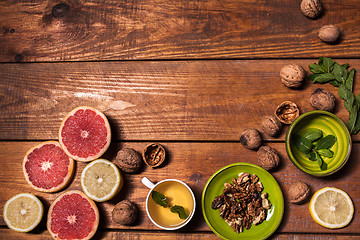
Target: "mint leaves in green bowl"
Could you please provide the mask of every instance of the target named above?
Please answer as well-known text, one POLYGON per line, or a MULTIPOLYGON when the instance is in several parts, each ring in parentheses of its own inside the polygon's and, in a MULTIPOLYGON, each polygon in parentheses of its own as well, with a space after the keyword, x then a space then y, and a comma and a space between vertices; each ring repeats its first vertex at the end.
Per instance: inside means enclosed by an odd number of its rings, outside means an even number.
POLYGON ((343 167, 350 156, 352 143, 351 140, 351 136, 346 126, 342 121, 342 120, 332 113, 324 111, 310 111, 299 116, 288 128, 286 136, 286 150, 289 157, 295 166, 304 172, 314 176, 327 176, 334 173, 343 167))

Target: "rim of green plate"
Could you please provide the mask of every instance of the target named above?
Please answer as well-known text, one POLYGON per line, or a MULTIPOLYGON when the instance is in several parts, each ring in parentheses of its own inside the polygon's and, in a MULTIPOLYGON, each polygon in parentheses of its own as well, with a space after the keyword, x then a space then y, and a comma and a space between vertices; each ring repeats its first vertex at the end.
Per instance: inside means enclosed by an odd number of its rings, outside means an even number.
POLYGON ((344 122, 338 117, 334 114, 326 111, 320 110, 314 110, 302 114, 294 120, 294 121, 289 127, 287 131, 285 141, 287 154, 293 164, 299 169, 304 172, 313 176, 319 177, 323 177, 328 176, 338 171, 345 165, 348 160, 349 159, 352 147, 352 143, 351 136, 344 122), (317 115, 326 115, 336 120, 336 121, 342 128, 343 129, 348 140, 349 147, 348 152, 341 165, 332 171, 323 173, 324 174, 318 173, 312 172, 312 171, 305 168, 298 162, 292 152, 291 148, 290 139, 294 129, 301 120, 310 115, 317 115))
MULTIPOLYGON (((229 168, 236 166, 248 166, 253 167, 262 171, 265 173, 269 174, 269 175, 277 184, 280 190, 280 194, 281 194, 283 201, 283 205, 284 203, 283 194, 279 185, 276 180, 272 175, 272 174, 257 165, 249 163, 241 162, 236 163, 230 164, 221 168, 212 175, 207 182, 203 190, 202 195, 201 203, 202 207, 202 212, 205 220, 207 224, 215 234, 219 237, 223 239, 228 239, 225 237, 215 229, 214 229, 212 225, 209 221, 205 213, 205 208, 204 204, 206 191, 212 180, 221 172, 229 168)), ((272 231, 268 231, 270 232, 262 239, 266 239, 272 235, 277 229, 280 225, 281 224, 284 213, 284 206, 281 208, 280 219, 276 224, 272 231)))

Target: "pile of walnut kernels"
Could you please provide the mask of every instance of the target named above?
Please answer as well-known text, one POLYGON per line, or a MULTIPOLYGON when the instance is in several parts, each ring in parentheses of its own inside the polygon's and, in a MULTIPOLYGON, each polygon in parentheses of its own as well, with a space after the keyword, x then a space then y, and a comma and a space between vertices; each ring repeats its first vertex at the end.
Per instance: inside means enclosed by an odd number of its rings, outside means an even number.
POLYGON ((236 233, 243 232, 243 229, 251 229, 252 224, 257 225, 263 222, 266 218, 266 210, 271 209, 271 204, 267 198, 268 194, 264 191, 262 194, 263 186, 257 175, 243 172, 239 174, 237 179, 233 178, 232 181, 233 184, 225 183, 223 193, 215 198, 212 204, 212 209, 220 209, 220 215, 225 221, 236 233))

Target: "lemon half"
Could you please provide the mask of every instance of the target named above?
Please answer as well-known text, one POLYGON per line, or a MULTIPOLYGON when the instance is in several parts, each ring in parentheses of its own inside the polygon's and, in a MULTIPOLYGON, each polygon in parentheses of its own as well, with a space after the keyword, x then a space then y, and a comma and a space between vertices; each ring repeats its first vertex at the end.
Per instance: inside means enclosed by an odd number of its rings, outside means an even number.
POLYGON ((315 222, 327 228, 335 229, 336 228, 341 228, 347 226, 351 221, 353 217, 354 212, 354 208, 353 203, 351 199, 347 193, 342 190, 332 187, 326 187, 319 190, 312 196, 309 207, 310 213, 315 222))
POLYGON ((43 214, 43 206, 40 200, 35 196, 29 193, 21 193, 14 196, 7 201, 4 206, 4 210, 3 214, 4 220, 6 224, 9 228, 19 232, 28 232, 34 229, 40 222, 42 218, 43 214))
POLYGON ((123 179, 121 174, 119 170, 115 164, 105 159, 98 159, 91 162, 86 166, 82 172, 81 177, 81 185, 83 190, 87 196, 95 201, 99 202, 103 202, 109 200, 115 196, 119 192, 122 187, 123 183, 123 179))

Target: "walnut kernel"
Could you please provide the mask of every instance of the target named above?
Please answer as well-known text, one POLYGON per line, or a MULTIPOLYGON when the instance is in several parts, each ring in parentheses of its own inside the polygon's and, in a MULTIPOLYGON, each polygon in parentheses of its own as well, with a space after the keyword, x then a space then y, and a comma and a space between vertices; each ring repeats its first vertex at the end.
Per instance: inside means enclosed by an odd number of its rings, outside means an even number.
POLYGON ((275 168, 279 165, 280 159, 280 158, 277 151, 273 148, 269 146, 261 146, 257 152, 257 157, 260 166, 267 170, 271 170, 275 168))
POLYGON ((120 224, 125 225, 129 225, 134 224, 137 218, 138 212, 137 208, 135 204, 127 200, 124 200, 116 204, 112 212, 112 218, 114 222, 120 224))
POLYGON ((251 128, 247 129, 245 129, 242 133, 240 137, 240 143, 245 147, 249 149, 257 149, 261 146, 262 142, 262 138, 260 133, 257 129, 251 128))
POLYGON ((311 18, 315 18, 321 14, 322 10, 322 6, 320 0, 303 0, 301 3, 301 10, 303 14, 307 17, 311 18))
POLYGON ((311 94, 310 99, 310 103, 313 108, 318 110, 322 110, 326 111, 333 112, 334 108, 335 108, 336 98, 334 94, 333 93, 321 88, 318 88, 311 94))
POLYGON ((288 192, 289 194, 289 201, 292 203, 299 204, 305 202, 310 195, 310 190, 309 186, 305 183, 301 181, 297 181, 291 185, 288 192))
POLYGON ((290 124, 300 115, 300 111, 296 104, 293 102, 289 101, 285 101, 278 106, 275 111, 275 115, 278 119, 281 122, 285 124, 290 124))
POLYGON ((290 88, 296 88, 301 86, 305 77, 305 72, 303 68, 299 65, 294 64, 290 64, 285 66, 280 70, 280 75, 282 83, 286 86, 290 88))
POLYGON ((271 116, 265 116, 262 121, 262 129, 269 135, 274 137, 278 135, 281 130, 282 126, 281 122, 273 115, 271 116))
POLYGON ((327 43, 333 43, 337 41, 339 39, 340 35, 340 31, 338 27, 334 25, 326 25, 322 27, 321 27, 318 33, 318 37, 323 41, 327 43))

